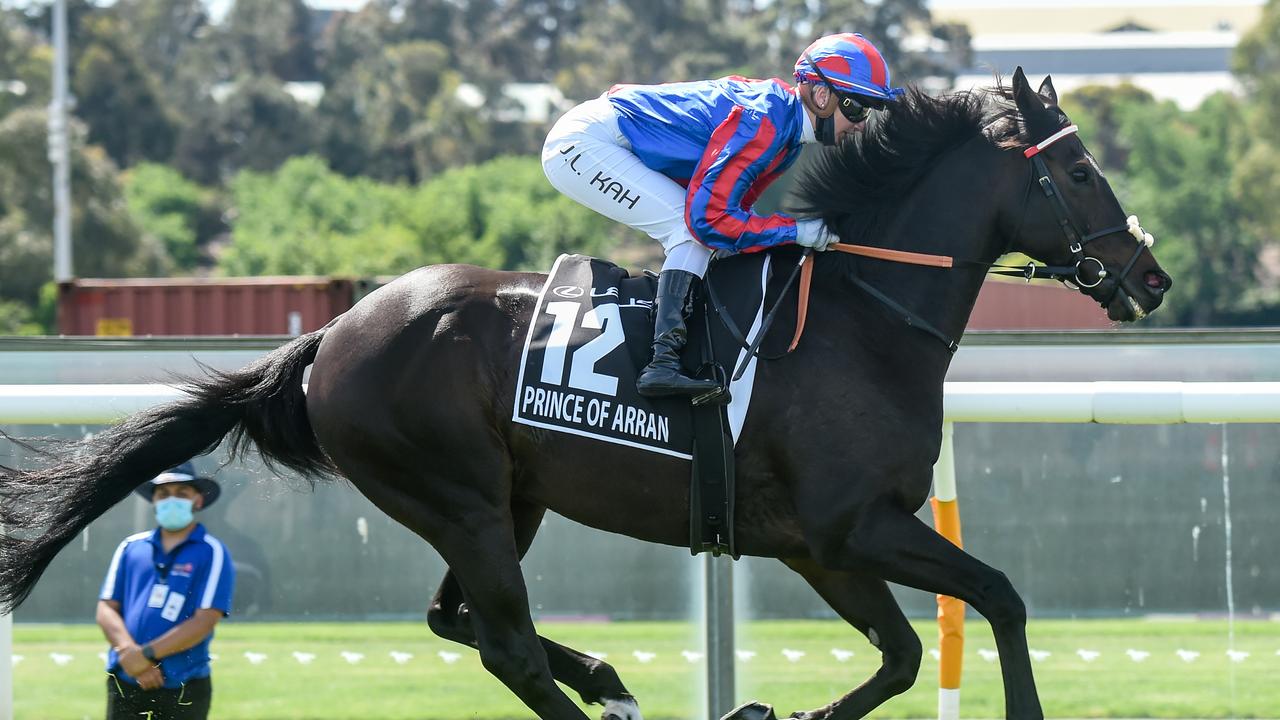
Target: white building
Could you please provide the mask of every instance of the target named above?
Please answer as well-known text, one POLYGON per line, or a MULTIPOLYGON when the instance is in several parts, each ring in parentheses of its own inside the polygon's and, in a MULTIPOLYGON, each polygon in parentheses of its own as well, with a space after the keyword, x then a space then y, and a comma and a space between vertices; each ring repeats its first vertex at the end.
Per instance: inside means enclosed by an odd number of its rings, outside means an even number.
POLYGON ((1218 2, 1162 0, 1107 3, 1096 0, 1061 0, 1044 6, 995 0, 935 0, 931 8, 935 21, 966 23, 971 32, 974 62, 957 76, 957 89, 990 85, 995 71, 1007 78, 1019 64, 1036 83, 1042 75, 1051 74, 1058 92, 1068 92, 1083 85, 1133 83, 1161 99, 1170 99, 1187 109, 1196 107, 1205 97, 1219 91, 1239 91, 1239 85, 1231 73, 1231 56, 1242 35, 1260 20, 1262 0, 1225 0, 1218 2))

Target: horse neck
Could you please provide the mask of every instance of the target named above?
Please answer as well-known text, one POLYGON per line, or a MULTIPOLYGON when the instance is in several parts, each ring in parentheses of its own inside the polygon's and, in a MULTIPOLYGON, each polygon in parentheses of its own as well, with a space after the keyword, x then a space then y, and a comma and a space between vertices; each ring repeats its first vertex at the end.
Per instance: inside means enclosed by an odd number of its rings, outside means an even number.
MULTIPOLYGON (((867 244, 914 252, 949 256, 956 259, 992 263, 1004 247, 998 224, 1000 202, 1007 194, 1017 192, 1007 153, 1002 153, 981 139, 975 139, 944 157, 914 189, 902 205, 867 238, 867 244)), ((878 260, 858 259, 859 276, 951 338, 960 339, 987 271, 983 266, 958 263, 955 268, 943 269, 878 260)), ((930 339, 941 350, 943 343, 930 339)), ((923 335, 918 329, 907 330, 923 335)))

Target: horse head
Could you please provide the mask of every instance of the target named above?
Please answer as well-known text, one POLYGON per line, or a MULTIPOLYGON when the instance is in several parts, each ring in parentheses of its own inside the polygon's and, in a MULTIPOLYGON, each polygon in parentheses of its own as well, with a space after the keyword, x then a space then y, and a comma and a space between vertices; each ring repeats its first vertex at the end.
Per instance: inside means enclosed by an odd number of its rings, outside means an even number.
POLYGON ((1126 214, 1094 157, 1087 151, 1066 114, 1059 108, 1057 94, 1048 75, 1037 92, 1032 90, 1020 66, 1006 95, 1011 95, 1022 124, 1020 149, 1029 167, 1025 194, 1008 198, 1002 218, 1009 248, 1051 265, 1053 272, 1039 274, 1067 281, 1101 304, 1111 320, 1128 321, 1143 318, 1158 307, 1173 283, 1151 254, 1152 236, 1142 229, 1135 216, 1126 214))

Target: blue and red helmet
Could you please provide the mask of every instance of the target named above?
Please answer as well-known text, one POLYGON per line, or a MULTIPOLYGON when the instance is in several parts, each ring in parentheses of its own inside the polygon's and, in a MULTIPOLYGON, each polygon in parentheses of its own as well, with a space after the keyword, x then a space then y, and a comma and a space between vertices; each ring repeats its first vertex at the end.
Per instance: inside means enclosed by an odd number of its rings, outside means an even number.
POLYGON ((901 88, 891 88, 889 67, 879 50, 872 43, 859 33, 841 33, 822 37, 811 44, 795 63, 795 76, 798 82, 821 83, 825 80, 814 70, 813 63, 817 64, 823 76, 839 91, 887 101, 896 98, 904 92, 901 88))

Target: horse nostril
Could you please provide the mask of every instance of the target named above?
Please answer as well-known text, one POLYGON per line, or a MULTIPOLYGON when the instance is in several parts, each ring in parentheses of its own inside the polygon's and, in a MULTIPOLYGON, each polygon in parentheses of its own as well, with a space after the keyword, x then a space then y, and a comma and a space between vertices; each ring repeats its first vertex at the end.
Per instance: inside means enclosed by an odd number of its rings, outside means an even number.
POLYGON ((1145 284, 1151 291, 1159 293, 1167 292, 1172 287, 1172 279, 1162 272, 1152 270, 1145 273, 1144 280, 1145 284))

